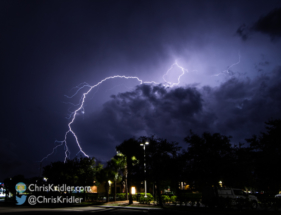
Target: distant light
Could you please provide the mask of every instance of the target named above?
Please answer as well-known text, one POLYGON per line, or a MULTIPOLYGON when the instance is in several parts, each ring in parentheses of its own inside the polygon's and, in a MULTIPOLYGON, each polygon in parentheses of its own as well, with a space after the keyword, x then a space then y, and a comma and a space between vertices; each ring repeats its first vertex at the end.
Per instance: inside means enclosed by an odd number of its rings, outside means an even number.
POLYGON ((109 180, 108 179, 109 186, 113 183, 109 180))
POLYGON ((43 181, 47 182, 48 178, 44 177, 43 180, 43 181))
POLYGON ((131 187, 131 194, 135 194, 136 192, 136 191, 135 187, 131 187))
POLYGON ((145 144, 141 143, 140 146, 143 146, 145 144))
POLYGON ((147 145, 149 145, 149 142, 147 141, 144 143, 147 145))
POLYGON ((124 156, 120 151, 116 151, 118 156, 124 156))

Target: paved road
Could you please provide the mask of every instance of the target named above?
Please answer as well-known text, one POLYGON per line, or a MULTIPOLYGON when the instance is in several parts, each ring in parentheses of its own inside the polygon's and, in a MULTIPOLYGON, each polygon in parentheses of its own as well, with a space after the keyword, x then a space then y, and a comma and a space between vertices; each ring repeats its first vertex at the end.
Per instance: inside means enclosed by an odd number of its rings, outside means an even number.
MULTIPOLYGON (((10 206, 12 207, 0 206, 0 214, 2 215, 25 214, 29 214, 33 215, 38 214, 50 214, 48 213, 70 214, 72 215, 84 213, 89 214, 113 215, 124 214, 130 214, 153 215, 170 215, 170 214, 174 215, 178 215, 187 214, 187 211, 174 211, 176 210, 171 211, 166 209, 151 207, 142 208, 140 207, 134 207, 100 206, 92 206, 76 207, 54 208, 40 208, 24 207, 10 206)), ((198 211, 194 212, 188 211, 188 214, 191 215, 195 214, 197 215, 202 214, 206 214, 206 211, 198 211)), ((222 214, 214 211, 212 214, 222 214)))
POLYGON ((87 213, 91 213, 91 214, 95 213, 104 215, 109 214, 111 215, 116 214, 139 214, 146 215, 151 214, 155 215, 162 214, 168 214, 169 211, 165 211, 161 209, 157 209, 137 208, 119 208, 88 206, 84 207, 78 207, 56 208, 34 208, 12 207, 1 207, 0 210, 0 214, 13 214, 17 213, 22 214, 35 214, 60 213, 60 214, 67 213, 76 214, 87 213))

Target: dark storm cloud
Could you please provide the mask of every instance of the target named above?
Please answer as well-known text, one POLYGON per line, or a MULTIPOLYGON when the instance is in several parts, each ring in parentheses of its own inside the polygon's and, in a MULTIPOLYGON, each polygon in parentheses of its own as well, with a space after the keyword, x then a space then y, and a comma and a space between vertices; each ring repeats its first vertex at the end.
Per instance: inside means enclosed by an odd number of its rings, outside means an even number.
MULTIPOLYGON (((202 101, 200 93, 196 89, 191 87, 187 88, 175 88, 171 89, 159 86, 143 85, 137 86, 135 90, 130 92, 122 93, 112 96, 112 99, 103 105, 103 109, 99 112, 95 113, 77 126, 78 130, 82 130, 89 129, 86 136, 90 139, 84 140, 84 142, 92 142, 85 147, 91 146, 93 150, 88 150, 97 152, 97 150, 107 148, 114 154, 114 146, 121 143, 125 138, 136 137, 143 135, 150 135, 155 134, 159 136, 171 137, 175 138, 176 135, 185 131, 185 123, 183 119, 190 121, 194 121, 194 117, 202 112, 202 101), (178 130, 181 125, 182 129, 178 130)), ((99 155, 107 153, 103 150, 99 155)))
POLYGON ((236 32, 245 42, 248 38, 249 40, 249 31, 246 25, 245 24, 241 25, 237 30, 236 32))
POLYGON ((272 11, 266 15, 261 17, 254 25, 253 28, 253 30, 266 34, 267 34, 273 39, 277 37, 281 37, 281 8, 279 8, 272 11))
POLYGON ((256 134, 263 129, 263 122, 271 118, 281 118, 280 108, 281 102, 280 98, 281 94, 281 87, 280 68, 277 68, 272 77, 262 75, 253 80, 244 80, 232 79, 222 84, 219 88, 210 89, 206 95, 205 93, 205 98, 208 97, 208 105, 213 111, 217 117, 213 131, 214 130, 233 136, 236 141, 256 134))
POLYGON ((244 24, 239 27, 236 32, 243 40, 245 40, 249 39, 250 35, 255 32, 260 32, 262 33, 270 36, 272 40, 277 39, 275 38, 281 37, 281 8, 277 8, 270 12, 266 15, 260 17, 258 21, 257 21, 250 27, 249 27, 244 24))
POLYGON ((167 127, 167 126, 173 129, 178 126, 174 127, 174 123, 182 123, 182 119, 192 118, 196 114, 200 112, 202 108, 202 103, 200 94, 196 90, 195 88, 186 88, 166 89, 161 86, 157 86, 153 87, 148 85, 142 85, 137 87, 134 93, 129 95, 126 93, 120 94, 113 100, 105 104, 104 109, 114 111, 119 120, 119 123, 124 126, 124 130, 128 131, 128 129, 134 131, 134 133, 139 132, 143 130, 147 130, 147 133, 155 132, 159 134, 166 131, 161 126, 167 127))
MULTIPOLYGON (((190 129, 198 133, 206 132, 220 132, 221 134, 233 136, 233 143, 237 144, 238 142, 257 134, 264 129, 264 122, 270 119, 280 118, 281 114, 280 110, 281 104, 281 68, 277 68, 271 76, 261 75, 253 80, 232 78, 217 87, 207 87, 197 88, 189 86, 176 88, 166 88, 162 86, 140 85, 133 91, 114 95, 111 100, 105 103, 101 112, 95 114, 87 120, 92 121, 92 126, 90 126, 95 135, 102 134, 104 137, 103 142, 107 147, 119 144, 125 139, 133 136, 137 137, 141 135, 155 135, 166 138, 170 140, 182 142, 183 138, 187 135, 190 129)), ((95 139, 93 135, 91 140, 95 139)))

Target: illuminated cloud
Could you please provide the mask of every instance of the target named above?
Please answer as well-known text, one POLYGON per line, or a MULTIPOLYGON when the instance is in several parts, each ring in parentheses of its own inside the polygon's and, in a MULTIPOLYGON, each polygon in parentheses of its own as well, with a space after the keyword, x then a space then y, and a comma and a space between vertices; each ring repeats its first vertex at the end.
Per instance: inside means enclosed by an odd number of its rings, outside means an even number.
POLYGON ((229 135, 233 136, 233 144, 250 137, 254 134, 258 134, 264 127, 264 122, 271 118, 280 118, 281 114, 279 108, 281 104, 281 80, 280 75, 281 69, 277 68, 271 76, 261 76, 252 80, 248 78, 241 80, 234 78, 230 79, 217 87, 194 87, 190 86, 174 88, 166 88, 162 86, 140 85, 133 91, 113 95, 111 100, 105 103, 101 111, 92 114, 86 121, 81 122, 77 127, 90 128, 91 132, 83 135, 88 137, 87 142, 92 141, 86 147, 98 148, 102 146, 113 147, 127 138, 140 135, 155 135, 159 137, 167 138, 172 141, 178 141, 182 143, 184 138, 188 133, 191 128, 196 133, 201 133, 205 131, 212 132, 218 132, 224 135, 229 135), (103 136, 103 139, 97 139, 96 136, 103 136))

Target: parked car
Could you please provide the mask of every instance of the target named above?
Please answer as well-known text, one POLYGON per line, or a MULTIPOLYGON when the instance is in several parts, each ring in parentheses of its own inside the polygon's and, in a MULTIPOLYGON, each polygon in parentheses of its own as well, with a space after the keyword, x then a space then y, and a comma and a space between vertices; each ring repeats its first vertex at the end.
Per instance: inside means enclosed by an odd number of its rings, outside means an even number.
POLYGON ((258 207, 258 203, 259 201, 256 196, 246 194, 243 190, 236 188, 220 188, 216 189, 213 187, 208 187, 210 188, 206 188, 202 194, 202 198, 203 204, 212 205, 217 205, 219 201, 219 198, 227 198, 232 200, 231 203, 233 205, 238 205, 239 199, 244 199, 248 198, 251 204, 251 206, 254 210, 255 209, 258 207))
POLYGON ((276 196, 275 194, 275 198, 281 198, 281 194, 277 194, 276 196))

